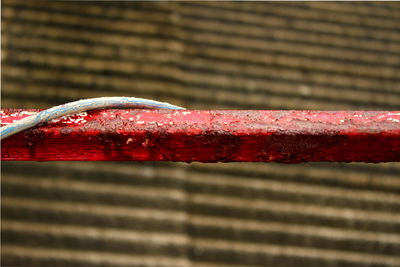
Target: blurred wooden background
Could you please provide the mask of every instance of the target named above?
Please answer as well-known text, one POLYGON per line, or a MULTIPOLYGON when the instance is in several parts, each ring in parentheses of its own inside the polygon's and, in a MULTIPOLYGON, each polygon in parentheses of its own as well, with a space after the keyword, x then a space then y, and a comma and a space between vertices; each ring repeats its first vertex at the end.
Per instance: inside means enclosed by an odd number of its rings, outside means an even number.
MULTIPOLYGON (((83 2, 2 0, 2 107, 45 108, 81 98, 118 95, 142 97, 165 101, 192 109, 243 109, 400 110, 400 2, 386 2, 83 2)), ((328 164, 324 163, 291 165, 238 163, 220 164, 204 164, 112 162, 62 162, 44 163, 2 162, 2 266, 312 266, 400 266, 400 164, 328 164)))

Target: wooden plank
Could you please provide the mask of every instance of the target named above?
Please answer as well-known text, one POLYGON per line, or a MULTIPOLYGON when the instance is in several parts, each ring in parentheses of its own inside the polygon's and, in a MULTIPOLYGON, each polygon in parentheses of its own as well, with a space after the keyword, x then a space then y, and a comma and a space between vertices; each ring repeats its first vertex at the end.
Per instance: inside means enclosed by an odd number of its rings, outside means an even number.
MULTIPOLYGON (((190 162, 195 161, 208 162, 255 161, 292 163, 320 161, 353 162, 379 162, 400 161, 400 111, 278 111, 256 110, 179 110, 108 109, 91 111, 58 119, 51 122, 15 135, 2 141, 1 156, 2 160, 48 161, 60 160, 97 161, 177 161, 190 162)), ((38 112, 38 110, 5 109, 1 111, 1 125, 7 124, 38 112)))

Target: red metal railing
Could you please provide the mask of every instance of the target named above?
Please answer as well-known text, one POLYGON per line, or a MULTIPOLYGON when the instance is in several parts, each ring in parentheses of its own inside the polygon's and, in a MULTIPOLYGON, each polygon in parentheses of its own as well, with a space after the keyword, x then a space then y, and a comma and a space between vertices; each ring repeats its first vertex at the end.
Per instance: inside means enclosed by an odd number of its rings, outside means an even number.
MULTIPOLYGON (((238 110, 215 111, 195 110, 153 110, 120 109, 116 110, 98 110, 62 118, 15 135, 2 141, 1 156, 2 160, 28 160, 41 161, 64 160, 79 160, 90 161, 109 160, 209 162, 254 161, 294 163, 315 161, 362 162, 377 162, 400 161, 400 111, 286 111, 238 110)), ((2 125, 21 119, 39 110, 27 110, 3 109, 1 119, 2 125)))

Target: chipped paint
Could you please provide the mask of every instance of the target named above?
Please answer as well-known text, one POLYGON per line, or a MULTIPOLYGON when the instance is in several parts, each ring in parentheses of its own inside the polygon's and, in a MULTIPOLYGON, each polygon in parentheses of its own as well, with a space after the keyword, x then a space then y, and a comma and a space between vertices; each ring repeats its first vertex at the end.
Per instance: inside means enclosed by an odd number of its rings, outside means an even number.
MULTIPOLYGON (((2 160, 159 160, 216 162, 221 161, 270 161, 290 163, 314 161, 362 161, 369 162, 400 161, 400 112, 366 111, 243 111, 155 110, 142 110, 96 110, 64 117, 4 140, 2 148, 2 160)), ((1 111, 1 119, 3 125, 36 113, 37 110, 14 110, 1 111)))

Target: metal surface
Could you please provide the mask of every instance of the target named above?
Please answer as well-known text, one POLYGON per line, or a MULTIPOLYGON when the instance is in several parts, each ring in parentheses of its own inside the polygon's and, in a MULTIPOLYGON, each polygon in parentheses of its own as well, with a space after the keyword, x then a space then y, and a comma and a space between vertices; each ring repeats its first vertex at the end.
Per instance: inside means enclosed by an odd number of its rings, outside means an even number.
MULTIPOLYGON (((121 109, 119 110, 99 110, 61 118, 52 122, 5 139, 2 143, 2 160, 32 160, 37 161, 70 160, 98 161, 100 160, 163 161, 205 162, 256 161, 293 163, 319 161, 360 162, 377 162, 400 161, 400 111, 287 111, 233 110, 218 111, 194 110, 173 111, 169 110, 143 110, 121 109)), ((2 125, 6 124, 33 114, 39 110, 21 110, 10 109, 2 111, 2 125)))

